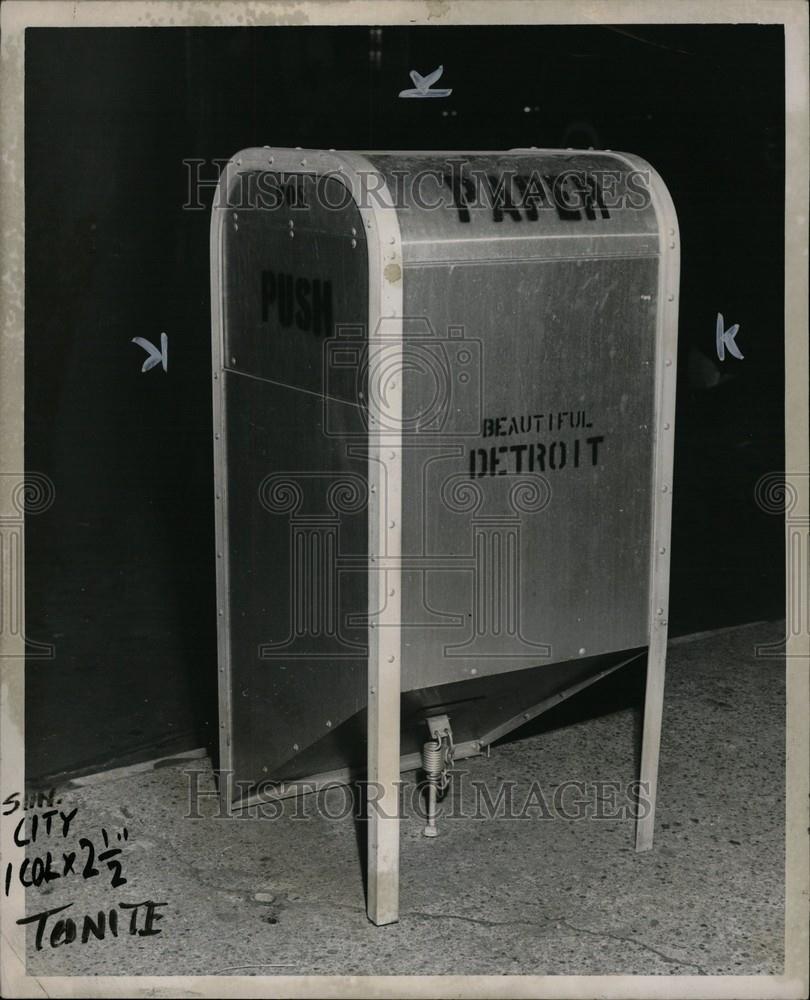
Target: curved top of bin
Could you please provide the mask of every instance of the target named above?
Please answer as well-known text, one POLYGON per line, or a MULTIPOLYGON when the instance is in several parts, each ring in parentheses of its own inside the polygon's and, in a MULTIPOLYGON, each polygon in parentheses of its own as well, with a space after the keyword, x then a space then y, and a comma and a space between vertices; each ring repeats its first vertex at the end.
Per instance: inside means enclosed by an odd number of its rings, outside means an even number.
POLYGON ((496 258, 649 256, 673 248, 677 240, 677 221, 671 198, 659 174, 644 160, 631 154, 594 150, 515 149, 507 151, 379 151, 357 152, 263 147, 243 150, 232 158, 221 182, 221 206, 229 207, 235 175, 259 171, 275 176, 310 175, 310 192, 329 209, 332 222, 340 227, 347 202, 352 201, 366 218, 396 215, 404 263, 438 263, 496 258), (345 201, 335 197, 336 181, 345 187, 345 201))

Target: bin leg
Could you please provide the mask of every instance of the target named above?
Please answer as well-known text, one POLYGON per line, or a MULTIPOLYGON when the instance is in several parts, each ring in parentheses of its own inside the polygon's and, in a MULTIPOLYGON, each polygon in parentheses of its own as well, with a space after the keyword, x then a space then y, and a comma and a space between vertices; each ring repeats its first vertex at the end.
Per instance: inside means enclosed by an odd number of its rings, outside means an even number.
POLYGON ((378 926, 393 923, 399 920, 399 793, 400 769, 400 687, 398 670, 374 669, 372 663, 370 672, 368 731, 368 882, 367 911, 369 919, 378 926))
POLYGON ((640 775, 641 794, 646 796, 648 809, 640 808, 636 828, 635 850, 642 851, 650 849, 653 843, 658 770, 664 691, 667 629, 660 626, 653 630, 648 651, 640 775))

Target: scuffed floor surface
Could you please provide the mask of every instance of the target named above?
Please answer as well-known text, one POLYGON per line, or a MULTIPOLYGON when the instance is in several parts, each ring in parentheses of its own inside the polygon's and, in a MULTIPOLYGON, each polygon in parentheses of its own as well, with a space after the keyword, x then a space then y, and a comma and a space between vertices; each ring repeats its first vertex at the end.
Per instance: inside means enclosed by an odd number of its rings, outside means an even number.
MULTIPOLYGON (((626 788, 634 779, 641 712, 631 707, 494 747, 491 755, 460 762, 451 805, 461 816, 440 820, 440 838, 422 837, 422 821, 409 806, 415 775, 407 776, 402 834, 401 917, 399 924, 377 929, 366 920, 360 849, 363 833, 348 811, 352 800, 341 790, 288 803, 281 818, 217 818, 214 798, 200 800, 201 819, 187 819, 190 778, 177 766, 57 792, 62 811, 78 808, 67 838, 42 836, 31 854, 72 849, 86 836, 103 853, 102 827, 118 854, 126 884, 111 888, 112 870, 96 857, 99 875, 83 879, 81 870, 28 891, 28 915, 72 903, 69 909, 48 919, 40 951, 29 927, 28 971, 40 975, 110 974, 580 974, 780 974, 783 966, 784 851, 784 660, 756 658, 754 645, 778 641, 783 628, 770 624, 744 628, 670 646, 655 847, 644 855, 633 852, 633 819, 612 816, 631 804, 626 788), (161 904, 155 935, 129 934, 131 911, 120 910, 118 936, 50 945, 54 921, 148 900, 161 904), (496 818, 482 818, 489 797, 496 818)), ((211 788, 210 764, 204 759, 183 766, 205 771, 199 788, 211 788)), ((77 855, 76 869, 85 867, 88 848, 77 855)), ((142 930, 146 912, 139 910, 135 925, 142 930)))

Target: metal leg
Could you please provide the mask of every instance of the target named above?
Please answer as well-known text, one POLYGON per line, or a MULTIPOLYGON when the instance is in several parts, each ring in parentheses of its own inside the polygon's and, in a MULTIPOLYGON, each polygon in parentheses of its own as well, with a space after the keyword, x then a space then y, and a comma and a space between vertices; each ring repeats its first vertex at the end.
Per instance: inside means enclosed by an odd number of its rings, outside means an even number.
POLYGON ((640 774, 641 794, 646 796, 648 809, 640 808, 636 829, 636 851, 650 850, 653 843, 659 755, 664 691, 667 631, 664 622, 660 624, 654 628, 648 653, 640 774))
POLYGON ((429 779, 428 790, 428 797, 426 823, 425 827, 423 831, 423 835, 430 838, 434 838, 438 836, 438 829, 436 823, 437 801, 437 785, 435 781, 429 779))
POLYGON ((369 665, 368 776, 368 885, 367 911, 369 919, 378 926, 398 921, 399 893, 399 794, 400 760, 400 684, 398 664, 379 664, 379 658, 373 657, 369 665))

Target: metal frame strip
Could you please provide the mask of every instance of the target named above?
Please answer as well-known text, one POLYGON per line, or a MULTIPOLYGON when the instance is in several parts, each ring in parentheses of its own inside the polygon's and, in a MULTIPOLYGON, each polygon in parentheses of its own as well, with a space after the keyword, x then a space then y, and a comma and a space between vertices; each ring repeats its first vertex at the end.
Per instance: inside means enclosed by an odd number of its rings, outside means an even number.
POLYGON ((372 361, 383 361, 385 373, 402 372, 403 264, 400 227, 393 199, 380 172, 361 154, 342 153, 336 157, 338 171, 348 183, 366 228, 369 300, 368 311, 369 363, 368 407, 369 423, 368 477, 369 489, 368 554, 369 651, 368 664, 368 877, 367 910, 369 919, 379 926, 399 919, 399 795, 400 773, 401 631, 401 571, 397 565, 380 567, 375 560, 401 560, 402 461, 402 376, 385 382, 385 397, 375 385, 372 361), (362 192, 375 193, 367 204, 362 192), (369 189, 371 177, 376 185, 369 189))
POLYGON ((678 294, 680 263, 679 229, 674 204, 662 179, 650 164, 638 157, 627 154, 615 154, 635 169, 649 173, 651 199, 658 218, 660 250, 656 328, 654 462, 652 473, 652 509, 649 576, 649 640, 640 772, 640 783, 647 792, 649 809, 639 811, 636 828, 635 850, 642 851, 652 848, 654 831, 667 649, 675 410, 678 332, 678 294))
POLYGON ((219 717, 219 793, 222 807, 227 809, 230 801, 231 776, 233 767, 231 733, 232 726, 229 603, 227 599, 229 570, 227 499, 226 411, 224 371, 224 318, 222 232, 227 202, 227 193, 234 161, 230 161, 222 172, 214 197, 210 234, 212 339, 212 377, 215 528, 218 687, 219 717))

